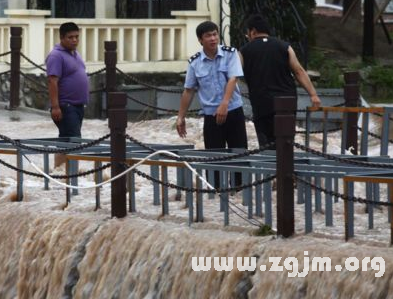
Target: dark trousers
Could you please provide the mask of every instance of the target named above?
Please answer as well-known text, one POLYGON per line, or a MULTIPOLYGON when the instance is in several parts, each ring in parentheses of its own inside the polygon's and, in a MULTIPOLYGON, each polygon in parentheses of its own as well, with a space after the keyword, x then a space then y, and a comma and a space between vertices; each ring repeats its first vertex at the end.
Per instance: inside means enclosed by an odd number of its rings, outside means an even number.
MULTIPOLYGON (((227 148, 242 148, 247 149, 247 136, 245 124, 245 119, 242 107, 229 111, 225 123, 220 125, 216 124, 216 117, 211 115, 204 115, 204 127, 203 129, 205 149, 227 148)), ((235 185, 238 186, 242 184, 241 173, 235 173, 235 185)), ((217 189, 219 186, 219 172, 215 172, 214 179, 214 185, 217 189)))
MULTIPOLYGON (((273 142, 275 142, 274 123, 274 114, 272 115, 268 115, 260 118, 253 121, 257 136, 259 145, 261 147, 268 143, 273 142)), ((275 146, 273 146, 268 149, 275 149, 275 146)))
POLYGON ((60 108, 62 112, 62 118, 60 122, 54 122, 58 128, 59 132, 59 137, 81 137, 81 131, 82 123, 84 115, 84 105, 83 105, 60 104, 60 108))

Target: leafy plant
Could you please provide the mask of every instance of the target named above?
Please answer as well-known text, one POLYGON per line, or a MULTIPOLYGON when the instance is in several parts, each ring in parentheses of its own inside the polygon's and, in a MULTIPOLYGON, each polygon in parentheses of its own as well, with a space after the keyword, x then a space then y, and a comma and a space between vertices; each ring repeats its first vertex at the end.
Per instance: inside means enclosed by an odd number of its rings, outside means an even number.
POLYGON ((372 84, 389 87, 387 86, 393 86, 393 67, 390 67, 379 65, 372 67, 370 72, 368 76, 368 80, 369 80, 371 84, 372 84))
POLYGON ((361 76, 360 85, 362 95, 370 102, 393 102, 393 66, 382 65, 376 61, 367 64, 359 60, 340 60, 331 58, 324 51, 313 49, 310 54, 309 69, 315 70, 320 73, 320 78, 317 82, 317 86, 321 88, 343 88, 344 83, 343 78, 343 73, 346 71, 359 71, 361 76))
POLYGON ((366 74, 364 79, 362 91, 372 98, 373 101, 384 102, 393 102, 393 66, 386 66, 378 64, 374 66, 371 66, 366 74))
POLYGON ((257 236, 265 236, 274 235, 277 233, 271 228, 272 227, 266 224, 262 224, 255 232, 254 230, 254 235, 257 236))
POLYGON ((326 56, 322 51, 317 51, 315 50, 310 53, 309 69, 315 70, 319 72, 321 76, 316 85, 321 88, 340 88, 343 86, 343 82, 342 75, 343 71, 336 61, 326 56))

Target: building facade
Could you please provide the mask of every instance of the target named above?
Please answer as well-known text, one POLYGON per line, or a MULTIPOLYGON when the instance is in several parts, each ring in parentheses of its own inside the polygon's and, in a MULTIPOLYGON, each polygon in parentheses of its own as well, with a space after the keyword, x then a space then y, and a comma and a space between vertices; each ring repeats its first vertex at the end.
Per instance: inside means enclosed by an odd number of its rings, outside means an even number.
MULTIPOLYGON (((180 6, 188 10, 163 10, 163 3, 175 5, 179 0, 105 0, 66 0, 62 1, 46 0, 0 0, 0 54, 9 51, 10 26, 22 26, 22 52, 31 59, 38 64, 43 64, 46 56, 53 47, 59 40, 59 34, 58 29, 60 24, 71 19, 80 26, 80 43, 78 49, 86 63, 89 71, 94 71, 103 67, 104 61, 104 41, 117 41, 118 61, 126 72, 184 72, 187 67, 187 59, 201 48, 194 30, 201 21, 210 20, 220 24, 220 11, 227 1, 215 0, 180 0, 184 3, 188 1, 188 6, 180 6), (147 4, 150 11, 150 18, 140 18, 146 16, 137 11, 142 10, 146 11, 147 4), (125 4, 128 8, 127 14, 119 15, 120 6, 125 4), (61 10, 53 6, 55 2, 57 7, 63 5, 61 10), (139 6, 132 6, 135 1, 139 6), (37 9, 48 7, 47 10, 37 9)), ((8 67, 9 57, 0 57, 0 71, 8 67)), ((22 64, 28 63, 22 59, 22 64)))

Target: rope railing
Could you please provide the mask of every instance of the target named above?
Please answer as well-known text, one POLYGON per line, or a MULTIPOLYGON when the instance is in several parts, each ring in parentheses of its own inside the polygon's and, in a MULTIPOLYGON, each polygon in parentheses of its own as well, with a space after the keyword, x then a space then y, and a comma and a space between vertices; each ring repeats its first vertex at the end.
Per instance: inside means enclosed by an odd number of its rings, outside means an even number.
POLYGON ((37 89, 32 86, 29 86, 30 90, 34 92, 35 93, 44 94, 48 94, 48 91, 46 90, 37 89))
POLYGON ((53 148, 35 147, 29 146, 22 143, 18 140, 15 140, 8 137, 4 135, 0 134, 0 139, 1 139, 11 144, 17 148, 22 149, 28 150, 39 153, 61 153, 65 154, 85 149, 91 147, 100 143, 106 139, 110 138, 110 134, 107 134, 95 140, 88 142, 87 143, 78 145, 74 147, 64 148, 53 148))
MULTIPOLYGON (((144 163, 152 157, 164 154, 175 156, 177 155, 169 151, 163 150, 159 150, 155 152, 148 155, 138 162, 127 168, 123 171, 103 182, 96 184, 93 186, 75 186, 64 183, 57 180, 50 176, 44 172, 33 163, 27 156, 23 154, 24 157, 29 161, 30 165, 43 175, 46 178, 54 182, 59 185, 72 189, 86 189, 97 188, 112 182, 124 176, 131 171, 135 169, 140 165, 144 163)), ((210 189, 214 189, 201 175, 196 172, 194 168, 190 166, 188 162, 183 161, 183 164, 194 174, 198 176, 200 180, 204 182, 210 189)), ((124 164, 119 164, 124 168, 124 164)))
POLYGON ((20 75, 24 78, 33 83, 37 86, 41 88, 40 92, 47 92, 47 86, 43 85, 42 83, 35 79, 31 78, 31 76, 29 76, 23 72, 20 72, 20 75))
MULTIPOLYGON (((265 183, 275 179, 276 176, 272 176, 267 178, 263 180, 258 180, 252 183, 241 186, 235 188, 217 189, 206 189, 188 188, 165 182, 161 181, 150 176, 140 171, 135 169, 131 169, 134 173, 154 182, 161 184, 168 187, 183 191, 189 192, 210 193, 214 193, 218 194, 222 197, 222 193, 228 193, 234 191, 238 191, 265 183)), ((94 173, 99 172, 111 166, 111 162, 97 168, 75 174, 65 175, 46 175, 38 173, 35 173, 18 168, 0 159, 0 164, 5 166, 20 173, 36 177, 42 178, 46 178, 49 176, 53 179, 68 179, 78 177, 86 176, 94 173)), ((264 227, 265 224, 254 218, 248 219, 244 217, 234 210, 231 206, 235 207, 237 209, 243 213, 247 215, 247 212, 238 207, 235 203, 228 199, 227 200, 229 205, 228 208, 236 215, 240 218, 252 225, 258 227, 264 227)), ((24 156, 32 165, 32 163, 25 154, 24 156)), ((133 168, 137 165, 133 165, 133 166, 129 168, 133 168)), ((125 171, 121 176, 126 174, 125 171)), ((124 165, 128 168, 130 166, 124 165)), ((77 186, 73 186, 74 188, 77 186)))
MULTIPOLYGON (((219 194, 221 197, 223 193, 239 192, 244 189, 253 187, 267 183, 275 179, 276 175, 271 176, 267 178, 261 180, 257 180, 249 184, 242 185, 240 186, 221 189, 221 188, 212 189, 192 188, 180 186, 172 183, 162 181, 151 176, 143 172, 133 168, 132 172, 144 178, 168 188, 175 189, 181 191, 196 193, 219 194)), ((254 218, 248 219, 244 217, 239 214, 229 206, 228 206, 231 211, 239 217, 252 225, 257 227, 261 227, 266 225, 254 218)), ((248 213, 240 208, 234 203, 227 198, 229 204, 233 206, 242 212, 246 215, 248 215, 248 213)), ((127 164, 124 166, 129 167, 127 164)))
MULTIPOLYGON (((119 73, 130 80, 147 88, 161 91, 166 92, 177 93, 181 93, 182 90, 175 89, 163 88, 144 82, 136 77, 132 75, 128 74, 124 72, 118 68, 116 69, 119 73)), ((127 98, 139 104, 149 108, 170 113, 177 114, 179 110, 163 108, 148 104, 133 97, 127 95, 127 98)), ((20 52, 21 56, 34 66, 46 72, 46 69, 36 63, 24 54, 25 53, 20 52)), ((36 85, 46 89, 46 87, 37 81, 36 81, 25 74, 21 72, 21 75, 30 81, 35 83, 36 85)), ((106 71, 106 66, 94 72, 86 74, 90 76, 96 75, 106 71)), ((90 94, 104 92, 106 88, 101 88, 99 89, 90 91, 90 94)), ((321 129, 320 131, 314 131, 310 132, 311 134, 324 133, 321 129)), ((331 107, 340 107, 345 105, 345 103, 340 103, 331 107)), ((307 112, 309 109, 299 109, 295 112, 307 112)), ((243 92, 240 94, 244 97, 248 98, 248 93, 243 92)), ((200 111, 200 109, 194 109, 188 111, 192 113, 200 111)), ((306 134, 306 131, 297 131, 296 133, 302 134, 306 134)), ((328 131, 329 133, 332 132, 340 130, 338 129, 333 129, 328 131)), ((11 53, 10 51, 0 55, 1 56, 7 55, 11 53)), ((5 71, 7 72, 0 73, 0 75, 9 73, 9 71, 5 71)), ((45 90, 39 90, 37 91, 43 93, 45 90)), ((373 113, 380 116, 382 115, 375 113, 373 113)))
MULTIPOLYGON (((248 188, 254 187, 271 181, 275 179, 276 175, 269 176, 269 177, 261 180, 257 180, 251 183, 237 186, 236 187, 222 188, 208 189, 189 187, 180 186, 172 183, 162 181, 151 176, 143 172, 136 169, 131 170, 136 174, 153 182, 169 188, 175 189, 181 191, 189 192, 194 193, 203 193, 212 194, 238 192, 248 188)), ((127 163, 125 166, 130 167, 127 163)))
MULTIPOLYGON (((161 181, 135 169, 139 165, 140 165, 154 155, 161 154, 163 153, 156 152, 140 161, 138 163, 131 166, 125 165, 127 169, 123 172, 107 181, 94 185, 96 186, 83 187, 73 186, 56 181, 56 179, 66 179, 84 176, 98 172, 99 172, 111 166, 111 162, 97 168, 75 174, 65 175, 49 175, 43 172, 25 155, 23 155, 33 167, 41 173, 35 173, 18 168, 0 159, 0 164, 18 172, 41 178, 43 177, 69 188, 79 189, 92 188, 96 188, 120 177, 126 175, 130 170, 141 176, 150 180, 168 187, 187 192, 214 193, 218 194, 222 197, 222 193, 226 193, 234 191, 238 191, 265 183, 275 179, 276 176, 271 176, 262 180, 258 180, 249 184, 238 186, 235 188, 215 189, 201 177, 202 180, 209 185, 210 189, 206 189, 188 188, 165 182, 161 181)), ((245 218, 233 209, 232 206, 236 208, 243 213, 247 215, 247 212, 238 207, 237 205, 228 199, 226 199, 228 202, 228 207, 235 215, 252 225, 260 228, 266 225, 253 217, 250 219, 245 218)), ((196 174, 198 174, 185 161, 184 163, 196 174)))
MULTIPOLYGON (((127 98, 136 103, 141 105, 155 110, 162 111, 170 113, 177 114, 179 111, 180 110, 164 108, 159 107, 146 103, 131 96, 127 94, 127 98)), ((190 113, 195 113, 201 111, 201 109, 191 109, 187 111, 190 113)), ((252 117, 247 117, 246 115, 245 119, 248 121, 253 121, 252 117)), ((310 133, 314 134, 315 133, 323 133, 323 131, 311 131, 310 133)), ((328 131, 331 132, 342 130, 340 129, 332 129, 328 131)), ((299 131, 296 133, 304 133, 307 131, 299 131)), ((302 110, 297 110, 297 112, 299 112, 304 111, 302 110)), ((305 111, 307 111, 307 110, 303 110, 305 111)), ((331 106, 334 107, 336 106, 331 106)))
POLYGON ((11 72, 10 70, 6 71, 0 73, 0 77, 7 74, 11 72))
MULTIPOLYGON (((381 136, 369 131, 367 131, 368 135, 369 135, 377 139, 381 140, 382 138, 381 136)), ((363 129, 362 128, 358 126, 357 129, 361 132, 363 132, 363 129)), ((388 140, 389 143, 393 143, 393 140, 391 139, 388 140)))
POLYGON ((371 162, 359 161, 343 158, 338 157, 334 155, 324 153, 310 148, 295 142, 292 144, 297 148, 301 149, 302 150, 324 158, 329 160, 333 160, 342 163, 355 165, 360 166, 375 168, 380 168, 393 169, 393 162, 392 164, 386 163, 377 163, 371 162))
MULTIPOLYGON (((33 66, 20 65, 20 69, 26 70, 28 71, 36 69, 36 68, 33 64, 33 66)), ((7 61, 4 61, 5 64, 11 66, 11 63, 7 61)))
MULTIPOLYGON (((160 91, 172 93, 182 93, 182 90, 176 89, 164 88, 150 84, 139 79, 133 75, 124 72, 118 68, 116 69, 119 73, 130 80, 136 83, 148 88, 160 91)), ((167 109, 154 106, 150 105, 131 97, 128 98, 140 104, 154 109, 173 113, 177 113, 179 110, 171 109, 167 109)), ((35 67, 40 69, 46 73, 46 69, 32 60, 23 53, 21 51, 20 56, 30 63, 35 67)), ((106 71, 106 67, 104 67, 92 73, 87 73, 88 76, 93 76, 101 73, 106 71)), ((103 88, 98 90, 90 91, 90 93, 104 92, 103 88)), ((341 103, 331 106, 334 107, 340 107, 345 105, 345 103, 341 103)), ((299 109, 295 112, 307 112, 309 109, 299 109)), ((248 98, 248 93, 244 92, 241 92, 241 95, 246 98, 248 98)), ((7 55, 11 53, 11 51, 1 54, 0 53, 0 57, 7 55)), ((189 110, 189 112, 196 112, 200 110, 199 108, 194 110, 189 110)), ((377 113, 374 113, 376 115, 383 116, 377 113)), ((23 74, 25 77, 27 75, 23 74)))
POLYGON ((31 59, 24 54, 25 53, 20 52, 20 56, 22 57, 31 64, 37 68, 45 72, 47 71, 43 66, 39 65, 36 63, 31 59))
POLYGON ((133 101, 134 102, 149 108, 155 109, 156 110, 168 112, 176 114, 178 113, 178 110, 171 109, 167 109, 154 106, 143 102, 127 94, 127 98, 133 101))
MULTIPOLYGON (((155 110, 163 111, 171 113, 176 114, 180 111, 179 110, 163 108, 151 105, 143 102, 127 94, 127 98, 137 103, 146 107, 151 108, 155 110)), ((200 111, 200 109, 192 109, 187 111, 191 113, 200 111)))
POLYGON ((228 205, 228 208, 237 216, 247 222, 256 227, 257 227, 261 228, 265 226, 265 224, 259 221, 253 217, 251 219, 247 219, 247 218, 241 215, 232 208, 231 206, 233 206, 247 215, 247 212, 243 211, 243 210, 236 206, 237 205, 230 200, 228 198, 227 200, 230 205, 228 205), (253 221, 257 221, 255 222, 257 223, 253 222, 253 221), (252 221, 250 220, 254 220, 252 221))
MULTIPOLYGON (((379 113, 371 113, 374 115, 381 117, 383 117, 383 115, 379 113)), ((392 121, 393 121, 393 118, 389 116, 389 120, 392 121)))
POLYGON ((87 76, 91 77, 92 76, 102 73, 105 71, 106 71, 106 67, 104 67, 94 72, 89 73, 88 71, 87 76))
MULTIPOLYGON (((111 162, 101 166, 87 171, 76 173, 77 174, 61 175, 49 174, 52 178, 57 179, 67 179, 79 177, 83 177, 91 174, 99 172, 111 166, 111 162)), ((0 160, 0 164, 1 164, 6 167, 19 173, 22 173, 31 176, 40 178, 44 178, 45 176, 39 173, 37 173, 25 170, 14 166, 8 163, 1 159, 0 160)))
MULTIPOLYGON (((186 162, 205 163, 223 161, 228 161, 259 153, 272 147, 275 143, 270 143, 260 148, 251 150, 246 150, 240 153, 229 153, 224 156, 204 157, 193 157, 191 152, 189 156, 179 156, 169 152, 161 151, 157 151, 153 148, 129 136, 122 133, 120 138, 126 138, 153 153, 145 156, 143 161, 154 155, 160 155, 163 157, 182 162, 189 167, 193 174, 198 175, 208 188, 189 188, 162 181, 140 171, 135 168, 139 163, 133 165, 125 171, 114 176, 110 181, 113 181, 122 176, 131 171, 155 183, 182 191, 215 194, 219 194, 242 190, 266 183, 276 178, 276 175, 235 187, 215 189, 194 170, 186 162)), ((6 136, 0 135, 0 138, 10 143, 17 148, 40 153, 70 153, 74 151, 79 151, 94 145, 98 144, 103 140, 109 137, 109 134, 99 139, 86 143, 68 144, 73 147, 65 148, 61 148, 55 145, 39 145, 33 146, 29 145, 28 141, 18 140, 13 140, 6 136)), ((393 169, 393 163, 378 163, 359 161, 355 159, 348 159, 333 155, 323 153, 312 149, 297 143, 287 143, 292 152, 294 146, 305 151, 324 158, 337 161, 341 163, 351 164, 366 167, 384 168, 393 169)), ((126 74, 115 65, 108 63, 108 70, 114 72, 109 74, 111 79, 115 78, 116 72, 122 76, 124 80, 129 80, 149 89, 176 94, 182 94, 182 88, 166 88, 153 85, 131 74, 126 74)), ((324 192, 331 192, 330 195, 343 198, 344 200, 370 204, 392 205, 389 203, 379 203, 358 197, 349 196, 330 191, 309 183, 312 188, 324 192)), ((336 112, 355 112, 355 107, 347 108, 332 108, 341 106, 344 104, 338 104, 325 110, 321 109, 312 109, 296 110, 296 112, 315 112, 319 111, 336 112)), ((53 175, 52 178, 62 179, 86 175, 103 170, 112 164, 109 163, 103 166, 81 173, 62 176, 53 175)), ((173 113, 178 113, 177 109, 168 109, 154 106, 139 100, 131 96, 123 96, 141 105, 153 109, 173 113)), ((43 84, 32 77, 20 72, 21 76, 34 83, 38 89, 46 92, 47 88, 43 84)), ((48 178, 48 174, 43 173, 36 169, 38 173, 27 172, 14 166, 14 170, 23 172, 27 174, 48 178)), ((46 71, 45 68, 35 63, 21 52, 21 57, 42 71, 46 71)), ((339 131, 342 128, 337 128, 328 130, 310 131, 308 133, 313 134, 339 131)), ((88 76, 98 75, 107 70, 103 68, 88 74, 88 76)), ((116 82, 113 80, 108 85, 108 90, 115 90, 116 82)), ((375 110, 366 111, 374 114, 383 113, 383 110, 375 110)), ((92 93, 105 92, 105 88, 100 88, 102 89, 89 91, 92 93)), ((369 132, 370 136, 377 138, 382 138, 374 133, 369 132)), ((294 177, 294 180, 298 180, 303 183, 308 183, 300 178, 294 177)), ((78 186, 67 185, 66 188, 77 188, 78 186)), ((112 167, 119 167, 118 162, 114 162, 112 167)), ((295 131, 299 134, 306 134, 306 131, 295 131)), ((0 159, 0 164, 4 165, 9 164, 0 159)), ((278 143, 282 145, 285 140, 279 139, 278 143)), ((0 54, 0 57, 11 53, 11 52, 0 54)), ((109 182, 109 181, 93 186, 96 187, 109 182)), ((285 159, 285 155, 281 155, 280 159, 285 159)), ((365 112, 366 108, 363 108, 363 110, 358 112, 365 112)), ((199 109, 190 111, 192 112, 200 111, 199 109)), ((12 72, 17 76, 20 76, 14 71, 12 72)), ((25 155, 22 150, 22 155, 28 159, 25 155)), ((14 83, 20 80, 13 80, 14 83)), ((233 168, 235 173, 237 168, 233 168)), ((225 198, 227 204, 229 200, 225 198)), ((120 189, 115 187, 113 190, 120 189)), ((8 74, 8 71, 2 74, 8 74)), ((290 185, 293 182, 289 180, 290 185)), ((243 92, 243 96, 247 95, 243 92)))
POLYGON ((11 54, 11 51, 6 52, 2 53, 1 52, 0 57, 1 57, 11 54))
POLYGON ((309 186, 314 189, 322 192, 326 194, 331 196, 338 197, 346 201, 356 202, 358 203, 375 205, 384 206, 393 206, 393 203, 387 202, 379 202, 358 197, 350 196, 326 189, 311 183, 295 175, 294 173, 293 178, 294 180, 309 186))
MULTIPOLYGON (((342 130, 342 128, 332 128, 334 129, 329 129, 325 132, 330 133, 337 132, 342 130)), ((313 131, 309 131, 308 133, 311 134, 317 134, 324 133, 324 130, 315 130, 313 131)), ((297 134, 307 134, 307 132, 306 130, 298 130, 294 132, 297 134)))
MULTIPOLYGON (((132 101, 143 106, 150 108, 155 110, 162 111, 174 114, 178 114, 179 110, 173 109, 163 108, 149 104, 135 98, 127 94, 127 98, 132 101)), ((328 133, 335 132, 342 130, 341 128, 337 128, 335 129, 330 129, 327 131, 328 133)), ((311 131, 308 133, 313 134, 317 134, 325 132, 322 130, 317 130, 315 131, 311 131)), ((193 113, 195 113, 201 111, 201 109, 190 109, 192 110, 188 110, 188 112, 193 113)), ((309 110, 307 109, 298 109, 300 110, 296 110, 296 112, 306 112, 309 110)), ((346 104, 342 103, 330 107, 341 107, 346 104)), ((305 134, 308 132, 306 131, 296 131, 296 133, 301 134, 305 134)), ((248 121, 253 121, 252 117, 246 117, 247 122, 248 121)), ((315 111, 310 111, 313 112, 319 112, 323 110, 317 110, 315 111)))
POLYGON ((132 75, 126 73, 116 67, 117 72, 118 72, 125 77, 134 82, 140 85, 156 90, 164 92, 181 94, 183 91, 183 89, 178 89, 164 88, 160 87, 144 82, 141 80, 132 75))
MULTIPOLYGON (((22 57, 36 68, 38 68, 43 71, 45 72, 47 71, 43 66, 36 63, 31 59, 25 55, 25 54, 21 52, 20 54, 21 56, 22 57)), ((87 76, 91 77, 92 76, 102 73, 105 71, 106 71, 106 67, 104 67, 94 72, 88 73, 87 72, 87 76)), ((10 53, 12 52, 8 52, 6 53, 10 53)), ((1 54, 0 56, 1 58, 1 54)))
POLYGON ((261 228, 267 225, 258 220, 253 217, 250 219, 247 218, 241 215, 234 210, 231 206, 235 207, 236 209, 240 211, 248 217, 248 213, 242 209, 240 208, 233 202, 227 198, 228 204, 229 202, 228 208, 236 215, 240 218, 254 226, 261 228))
MULTIPOLYGON (((266 150, 270 148, 275 145, 275 142, 271 142, 257 149, 249 150, 245 150, 244 152, 230 155, 231 156, 219 156, 203 158, 193 157, 182 157, 170 156, 163 154, 162 155, 169 159, 184 162, 192 162, 205 163, 212 162, 227 161, 244 157, 257 154, 266 150)), ((151 152, 156 152, 157 150, 147 145, 127 134, 126 133, 126 138, 132 142, 142 147, 151 152)))

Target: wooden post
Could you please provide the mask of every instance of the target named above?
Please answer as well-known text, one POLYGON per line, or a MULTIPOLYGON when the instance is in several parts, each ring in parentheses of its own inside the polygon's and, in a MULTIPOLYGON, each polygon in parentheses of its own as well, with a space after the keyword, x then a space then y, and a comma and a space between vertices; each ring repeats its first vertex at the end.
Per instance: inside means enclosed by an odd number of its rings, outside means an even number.
MULTIPOLYGON (((126 94, 118 92, 110 92, 108 95, 108 102, 109 108, 108 110, 110 134, 111 154, 111 176, 113 177, 119 174, 125 170, 124 166, 126 155, 126 145, 125 130, 127 126, 127 113, 125 108, 127 101, 126 94)), ((126 197, 126 176, 123 176, 111 182, 111 216, 121 218, 127 216, 126 197)))
MULTIPOLYGON (((106 112, 108 108, 109 110, 108 101, 109 96, 108 93, 111 92, 115 92, 116 90, 116 75, 117 53, 117 42, 115 41, 106 41, 104 42, 105 52, 105 56, 106 78, 106 102, 103 106, 106 108, 106 112)), ((107 112, 106 115, 103 111, 103 116, 107 116, 107 112)))
POLYGON ((11 69, 10 92, 10 99, 9 110, 13 110, 18 107, 20 102, 19 100, 20 94, 19 95, 20 85, 20 54, 22 42, 21 34, 22 34, 22 27, 11 27, 10 47, 11 49, 11 69))
POLYGON ((293 186, 294 160, 293 142, 295 134, 295 112, 297 108, 297 101, 296 97, 275 97, 274 102, 276 115, 275 116, 276 155, 277 183, 277 234, 287 238, 294 234, 294 190, 293 186))
MULTIPOLYGON (((358 85, 359 77, 359 73, 356 71, 352 72, 348 72, 344 73, 344 78, 345 82, 344 91, 345 107, 358 107, 360 103, 360 99, 359 84, 358 85)), ((346 126, 347 137, 345 147, 345 149, 353 148, 352 153, 356 155, 358 154, 358 130, 357 125, 358 117, 358 113, 352 112, 347 114, 347 128, 346 126)))
POLYGON ((115 91, 116 85, 116 75, 117 53, 117 45, 116 41, 105 41, 104 46, 105 44, 105 55, 106 77, 106 90, 107 92, 111 92, 115 91))

